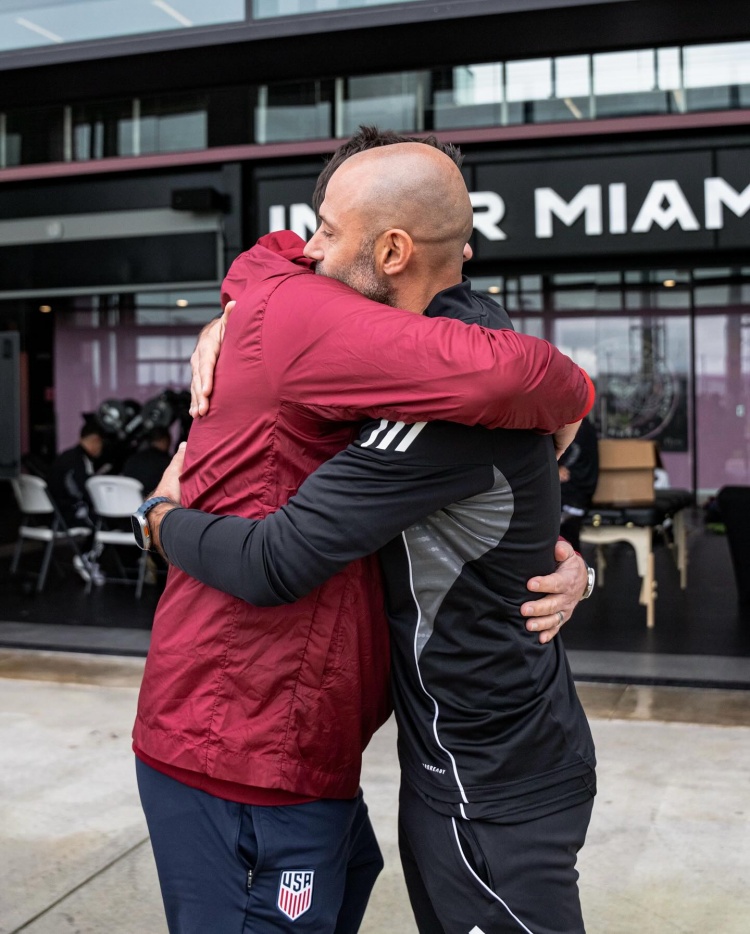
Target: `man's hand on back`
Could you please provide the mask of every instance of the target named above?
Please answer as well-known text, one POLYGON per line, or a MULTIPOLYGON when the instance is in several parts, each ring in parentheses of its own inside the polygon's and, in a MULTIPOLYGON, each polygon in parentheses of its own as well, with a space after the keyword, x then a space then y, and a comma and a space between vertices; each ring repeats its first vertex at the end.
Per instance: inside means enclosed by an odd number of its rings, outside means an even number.
POLYGON ((158 504, 151 509, 148 516, 148 520, 152 541, 152 548, 166 558, 161 545, 161 523, 165 515, 181 503, 180 477, 182 472, 186 446, 182 441, 157 486, 151 493, 149 498, 160 496, 167 497, 171 502, 158 504))
POLYGON ((525 617, 531 617, 526 624, 527 630, 540 633, 539 640, 542 644, 549 642, 557 633, 565 622, 569 620, 587 585, 587 567, 582 557, 575 552, 569 542, 562 540, 555 545, 555 557, 558 562, 556 571, 550 575, 531 578, 526 585, 530 591, 542 592, 547 595, 537 600, 524 603, 521 607, 521 614, 525 617))
POLYGON ((213 320, 204 326, 199 335, 198 342, 190 360, 192 373, 190 415, 194 418, 205 415, 209 408, 209 397, 213 389, 213 376, 223 340, 228 319, 236 303, 230 300, 227 304, 221 317, 213 320))

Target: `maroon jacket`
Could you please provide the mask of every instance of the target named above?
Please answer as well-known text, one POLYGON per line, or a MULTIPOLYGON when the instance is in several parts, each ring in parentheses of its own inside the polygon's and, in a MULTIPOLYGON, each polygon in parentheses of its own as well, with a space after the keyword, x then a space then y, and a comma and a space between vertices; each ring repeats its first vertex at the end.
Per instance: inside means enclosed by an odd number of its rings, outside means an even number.
MULTIPOLYGON (((183 504, 215 513, 262 517, 285 504, 308 474, 353 439, 352 420, 370 416, 407 421, 431 418, 548 431, 581 417, 593 401, 591 383, 581 370, 547 343, 509 331, 493 332, 447 319, 425 317, 373 303, 336 280, 313 275, 298 236, 284 232, 269 235, 235 261, 224 283, 223 300, 237 299, 216 370, 210 412, 191 429, 182 481, 183 504)), ((356 562, 293 605, 259 608, 205 586, 173 567, 155 617, 134 732, 135 749, 167 770, 183 769, 216 780, 316 797, 351 797, 357 792, 363 748, 388 714, 389 650, 378 568, 374 557, 356 562)))

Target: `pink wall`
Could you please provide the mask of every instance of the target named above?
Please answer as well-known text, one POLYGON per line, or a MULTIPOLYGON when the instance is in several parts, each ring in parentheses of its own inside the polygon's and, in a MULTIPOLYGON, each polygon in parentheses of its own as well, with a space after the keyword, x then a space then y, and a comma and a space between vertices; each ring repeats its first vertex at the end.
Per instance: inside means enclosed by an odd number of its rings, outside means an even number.
POLYGON ((142 403, 156 396, 165 389, 189 390, 190 376, 189 358, 195 345, 198 326, 140 326, 120 324, 100 327, 80 326, 78 314, 60 315, 56 323, 54 358, 55 376, 55 402, 58 452, 76 444, 82 423, 82 413, 96 410, 104 400, 130 398, 142 403))

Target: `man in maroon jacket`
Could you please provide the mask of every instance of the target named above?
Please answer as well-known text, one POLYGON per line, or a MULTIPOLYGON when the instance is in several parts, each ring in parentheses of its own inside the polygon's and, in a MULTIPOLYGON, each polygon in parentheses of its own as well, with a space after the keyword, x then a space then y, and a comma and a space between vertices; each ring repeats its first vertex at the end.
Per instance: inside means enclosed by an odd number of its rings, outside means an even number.
MULTIPOLYGON (((387 714, 388 646, 376 563, 367 559, 354 563, 294 605, 261 609, 204 586, 173 568, 156 615, 134 734, 142 798, 152 836, 171 932, 238 930, 337 932, 356 931, 380 862, 358 788, 361 752, 387 714)), ((462 252, 471 228, 471 207, 461 174, 448 157, 423 145, 407 144, 356 156, 334 176, 327 200, 334 209, 317 236, 328 243, 323 274, 314 277, 300 240, 289 233, 271 236, 238 259, 225 282, 224 297, 238 299, 218 365, 210 412, 191 431, 182 488, 183 503, 206 511, 261 517, 283 505, 312 470, 352 439, 352 421, 367 415, 405 421, 433 418, 550 431, 580 418, 591 404, 591 386, 584 373, 546 343, 507 331, 493 332, 419 314, 435 292, 461 281, 462 252), (371 303, 345 283, 392 302, 396 296, 406 311, 371 303)))

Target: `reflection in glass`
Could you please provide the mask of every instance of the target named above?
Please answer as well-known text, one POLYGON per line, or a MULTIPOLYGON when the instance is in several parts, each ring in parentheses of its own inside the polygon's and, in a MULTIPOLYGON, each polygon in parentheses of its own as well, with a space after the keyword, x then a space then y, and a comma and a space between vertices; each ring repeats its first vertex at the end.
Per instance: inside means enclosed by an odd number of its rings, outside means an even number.
POLYGON ((588 371, 597 385, 597 401, 594 413, 599 437, 626 438, 647 438, 657 440, 663 455, 671 454, 667 467, 673 486, 690 486, 689 429, 690 324, 687 316, 664 318, 658 316, 628 317, 597 316, 589 318, 560 318, 555 323, 555 343, 588 371))
POLYGON ((486 126, 502 123, 502 65, 498 63, 471 65, 439 70, 432 72, 433 92, 432 96, 433 128, 438 129, 471 126, 486 126))
POLYGON ((148 99, 139 102, 140 115, 135 128, 137 134, 135 144, 136 154, 177 151, 206 148, 208 140, 208 102, 206 96, 197 95, 148 99))
POLYGON ((594 54, 593 59, 593 71, 594 93, 596 97, 596 113, 598 117, 620 116, 670 112, 673 99, 659 88, 657 80, 657 59, 656 50, 639 50, 624 52, 594 54))
POLYGON ((71 107, 72 134, 72 158, 76 161, 81 161, 132 154, 133 150, 132 133, 133 101, 118 101, 79 105, 71 107))
POLYGON ((750 106, 750 43, 739 42, 691 47, 684 48, 684 85, 688 109, 724 109, 750 106))
POLYGON ((343 81, 343 99, 341 103, 340 124, 337 128, 337 137, 351 136, 361 124, 373 124, 399 131, 419 130, 423 128, 424 85, 427 78, 427 73, 411 72, 348 78, 343 81))
POLYGON ((695 384, 697 429, 697 469, 699 490, 712 492, 725 485, 750 485, 750 348, 750 314, 739 314, 737 308, 734 314, 708 314, 695 317, 696 369, 695 384))
POLYGON ((253 15, 256 19, 318 13, 323 12, 389 5, 395 3, 424 2, 424 0, 253 0, 253 15))
POLYGON ((267 86, 261 86, 257 91, 257 101, 255 109, 255 142, 262 143, 302 139, 330 138, 334 135, 332 122, 334 81, 310 81, 267 86))
POLYGON ((87 2, 31 2, 14 11, 0 14, 0 52, 42 46, 50 46, 122 36, 169 31, 245 20, 245 0, 211 0, 210 4, 201 0, 140 0, 87 0, 87 2))
POLYGON ((64 109, 60 107, 41 107, 10 111, 5 116, 5 164, 9 166, 62 161, 64 157, 64 109))

